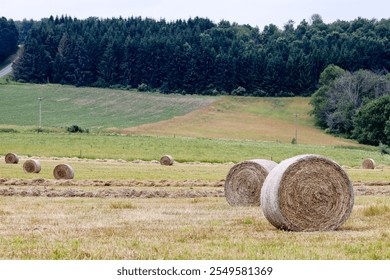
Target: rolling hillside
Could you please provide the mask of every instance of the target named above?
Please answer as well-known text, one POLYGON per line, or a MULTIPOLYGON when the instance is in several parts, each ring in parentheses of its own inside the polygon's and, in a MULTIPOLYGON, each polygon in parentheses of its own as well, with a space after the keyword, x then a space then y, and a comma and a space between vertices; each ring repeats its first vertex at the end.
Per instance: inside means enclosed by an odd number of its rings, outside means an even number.
POLYGON ((298 143, 305 144, 330 145, 356 145, 356 143, 340 138, 333 137, 314 127, 314 123, 309 113, 311 109, 308 98, 297 97, 293 98, 271 98, 237 97, 229 96, 215 97, 172 95, 164 95, 153 93, 139 93, 134 91, 88 88, 78 88, 69 86, 20 84, 11 85, 3 84, 0 88, 1 110, 0 127, 23 126, 36 127, 38 123, 38 97, 43 97, 42 106, 42 123, 43 127, 63 128, 75 124, 88 129, 92 132, 99 130, 128 134, 177 136, 230 139, 271 141, 285 143, 290 143, 297 131, 298 143), (298 113, 297 124, 295 117, 298 113))
POLYGON ((217 99, 211 97, 170 95, 164 95, 152 93, 146 93, 142 94, 135 91, 118 90, 95 88, 86 88, 56 85, 21 84, 11 85, 0 85, 0 108, 1 114, 0 125, 33 126, 37 126, 39 118, 39 107, 38 98, 42 96, 42 126, 62 128, 77 124, 92 131, 99 129, 116 128, 123 128, 170 119, 176 116, 180 116, 209 105, 217 99))
POLYGON ((183 116, 173 118, 169 120, 132 127, 122 130, 124 133, 147 135, 172 135, 196 137, 249 140, 274 141, 272 142, 290 143, 297 133, 297 139, 299 144, 330 145, 358 145, 354 142, 346 139, 338 138, 332 136, 315 127, 313 118, 309 114, 311 107, 308 98, 297 97, 291 98, 271 98, 237 97, 226 96, 221 98, 208 107, 200 109, 183 116), (297 121, 295 117, 297 113, 297 121))

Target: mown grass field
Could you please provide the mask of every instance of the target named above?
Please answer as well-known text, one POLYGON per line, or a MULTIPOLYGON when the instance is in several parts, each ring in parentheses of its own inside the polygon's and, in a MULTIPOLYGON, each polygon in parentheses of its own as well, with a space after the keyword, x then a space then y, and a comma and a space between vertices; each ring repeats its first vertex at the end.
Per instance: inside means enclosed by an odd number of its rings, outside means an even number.
MULTIPOLYGON (((230 207, 224 197, 130 198, 64 197, 34 196, 34 190, 83 191, 142 189, 146 186, 87 186, 81 180, 146 180, 170 181, 163 189, 172 193, 178 190, 221 190, 221 187, 182 185, 173 182, 221 182, 234 163, 247 159, 264 158, 278 162, 299 154, 314 153, 329 157, 345 167, 352 181, 368 182, 381 181, 384 189, 389 188, 390 174, 390 157, 379 153, 378 148, 360 145, 351 141, 330 136, 315 128, 307 98, 257 98, 235 97, 162 96, 151 93, 141 94, 128 91, 78 88, 50 85, 34 85, 2 84, 0 88, 0 179, 5 178, 5 183, 0 185, 0 191, 8 195, 0 196, 0 259, 321 259, 390 259, 390 236, 388 231, 390 218, 390 200, 387 194, 358 195, 350 218, 339 230, 331 232, 298 233, 279 231, 267 222, 259 207, 230 207), (76 169, 73 184, 38 186, 39 179, 52 179, 52 168, 59 163, 69 163, 76 169), (27 174, 22 169, 23 161, 30 157, 41 159, 42 171, 38 174, 27 174), (35 132, 38 121, 38 97, 43 95, 43 119, 44 133, 35 132), (90 134, 71 134, 64 132, 64 127, 74 124, 91 130, 90 134), (19 165, 4 164, 4 154, 14 152, 22 157, 19 165), (171 154, 177 162, 169 168, 155 163, 164 154, 171 154), (363 170, 359 168, 364 158, 373 158, 379 167, 375 170, 363 170), (298 123, 298 145, 290 143, 295 134, 295 114, 299 114, 298 123)), ((147 188, 159 190, 153 183, 147 188)))
POLYGON ((69 86, 18 84, 0 84, 0 108, 1 114, 0 125, 32 126, 36 128, 39 123, 39 105, 38 98, 42 98, 42 126, 52 128, 65 128, 75 124, 93 131, 109 128, 122 128, 169 119, 175 116, 183 115, 197 109, 208 105, 213 102, 215 98, 198 96, 164 95, 152 93, 141 94, 134 91, 91 88, 78 88, 69 86))
POLYGON ((351 217, 339 230, 330 232, 315 232, 301 233, 279 231, 269 224, 258 207, 230 207, 223 198, 193 198, 171 199, 167 198, 137 199, 54 198, 42 197, 0 197, 0 217, 1 221, 0 252, 0 259, 139 259, 143 260, 156 259, 188 260, 201 259, 333 259, 353 259, 362 260, 390 259, 390 236, 388 230, 390 223, 389 197, 358 197, 351 217))

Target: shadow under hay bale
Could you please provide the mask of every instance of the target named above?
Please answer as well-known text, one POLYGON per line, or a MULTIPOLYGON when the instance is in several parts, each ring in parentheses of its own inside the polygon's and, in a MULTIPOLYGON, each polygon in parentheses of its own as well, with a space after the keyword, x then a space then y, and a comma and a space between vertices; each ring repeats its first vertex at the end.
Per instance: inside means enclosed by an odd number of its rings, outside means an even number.
POLYGON ((334 230, 341 226, 348 218, 351 214, 354 203, 354 195, 352 183, 345 172, 336 162, 318 155, 301 155, 283 161, 269 173, 263 185, 261 196, 261 206, 264 214, 268 221, 277 228, 284 230, 299 231, 325 231, 334 230))
POLYGON ((19 161, 19 157, 14 153, 9 153, 7 154, 6 154, 5 158, 5 162, 8 164, 17 164, 19 161))
POLYGON ((173 157, 169 155, 165 155, 161 157, 159 162, 160 162, 161 165, 165 165, 168 166, 173 165, 174 161, 173 157))
POLYGON ((232 206, 260 206, 260 195, 262 186, 269 172, 278 164, 273 161, 262 159, 255 159, 241 162, 233 166, 228 173, 225 182, 224 189, 227 202, 232 206))
POLYGON ((23 170, 28 173, 39 173, 41 170, 41 165, 39 161, 34 159, 28 159, 30 160, 26 160, 23 165, 23 170))
POLYGON ((375 169, 376 165, 375 161, 373 159, 369 158, 365 159, 364 159, 362 163, 362 168, 365 169, 375 169))
POLYGON ((74 171, 72 167, 70 165, 66 164, 59 164, 54 168, 53 173, 54 177, 58 180, 63 179, 69 180, 67 179, 73 179, 74 177, 74 171))

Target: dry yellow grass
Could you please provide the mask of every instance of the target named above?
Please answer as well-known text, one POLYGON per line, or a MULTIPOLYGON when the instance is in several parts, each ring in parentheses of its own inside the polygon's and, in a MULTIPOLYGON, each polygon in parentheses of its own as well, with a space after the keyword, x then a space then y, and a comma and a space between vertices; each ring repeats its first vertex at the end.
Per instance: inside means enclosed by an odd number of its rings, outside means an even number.
POLYGON ((168 120, 129 128, 122 130, 122 132, 131 134, 152 135, 171 135, 195 137, 220 138, 227 138, 227 134, 230 139, 242 139, 268 141, 275 141, 285 143, 290 143, 295 136, 295 117, 294 112, 299 113, 298 128, 298 142, 302 144, 335 145, 357 145, 352 142, 344 139, 333 137, 314 127, 314 120, 308 115, 311 108, 309 104, 309 99, 303 98, 285 99, 282 105, 273 105, 278 103, 280 99, 223 97, 212 105, 206 108, 197 110, 185 115, 168 120))
POLYGON ((0 259, 390 259, 390 237, 388 230, 390 224, 389 197, 359 197, 351 217, 338 231, 327 232, 297 233, 279 231, 268 223, 258 207, 230 207, 223 198, 151 199, 121 199, 22 197, 0 197, 0 259), (382 210, 369 215, 366 214, 369 207, 378 207, 382 210))

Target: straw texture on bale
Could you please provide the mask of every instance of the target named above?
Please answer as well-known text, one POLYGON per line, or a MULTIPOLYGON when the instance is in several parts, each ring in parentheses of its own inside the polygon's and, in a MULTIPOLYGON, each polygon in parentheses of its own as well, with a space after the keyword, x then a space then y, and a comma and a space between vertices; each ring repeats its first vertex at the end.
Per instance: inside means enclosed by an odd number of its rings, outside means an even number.
POLYGON ((41 170, 41 165, 39 161, 34 159, 28 159, 30 160, 26 160, 23 165, 23 170, 28 173, 39 173, 41 170))
POLYGON ((255 159, 241 162, 233 166, 228 173, 226 178, 224 187, 225 197, 228 203, 232 206, 260 206, 260 195, 263 184, 269 172, 278 164, 273 161, 262 159, 255 159))
POLYGON ((14 153, 9 153, 7 154, 6 154, 5 158, 5 162, 8 164, 17 164, 19 161, 19 157, 14 153))
POLYGON ((54 174, 55 179, 73 179, 74 177, 74 171, 72 167, 70 165, 66 164, 60 164, 56 166, 53 171, 53 176, 54 174))
POLYGON ((264 182, 261 194, 261 206, 264 214, 268 221, 277 228, 284 230, 299 231, 325 231, 334 230, 341 226, 348 218, 351 214, 354 202, 354 195, 352 183, 345 172, 336 162, 318 155, 301 155, 283 161, 271 171, 264 182))
POLYGON ((362 164, 362 168, 365 169, 375 169, 375 165, 376 165, 374 160, 369 158, 366 159, 365 158, 362 164))
POLYGON ((173 157, 169 155, 165 155, 161 157, 160 160, 160 164, 162 165, 166 165, 168 166, 173 165, 174 161, 173 157))

